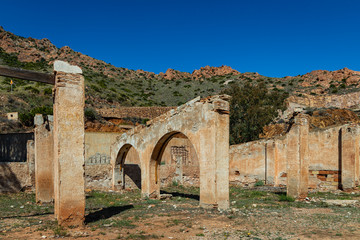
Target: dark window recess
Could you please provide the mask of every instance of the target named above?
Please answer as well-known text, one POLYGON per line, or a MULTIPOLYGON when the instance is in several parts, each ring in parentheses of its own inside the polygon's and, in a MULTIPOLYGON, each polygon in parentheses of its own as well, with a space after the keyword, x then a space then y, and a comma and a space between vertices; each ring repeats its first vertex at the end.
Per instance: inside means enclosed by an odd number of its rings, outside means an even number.
POLYGON ((12 133, 8 134, 0 134, 0 162, 26 162, 27 160, 27 141, 30 140, 34 140, 34 134, 32 133, 12 133))

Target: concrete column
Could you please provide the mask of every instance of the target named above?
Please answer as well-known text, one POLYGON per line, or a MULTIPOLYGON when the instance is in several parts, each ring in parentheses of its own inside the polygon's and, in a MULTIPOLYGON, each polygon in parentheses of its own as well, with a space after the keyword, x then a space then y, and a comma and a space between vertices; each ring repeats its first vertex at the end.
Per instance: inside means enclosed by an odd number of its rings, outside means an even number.
POLYGON ((160 193, 160 189, 157 184, 155 184, 156 179, 155 178, 155 174, 151 171, 155 171, 154 160, 150 160, 151 158, 151 154, 150 150, 146 150, 148 151, 139 151, 139 154, 141 166, 141 187, 142 197, 145 198, 154 197, 158 197, 160 193), (153 169, 150 168, 153 167, 153 169))
POLYGON ((276 153, 276 149, 275 140, 270 140, 265 143, 265 157, 266 155, 265 164, 265 184, 270 185, 274 185, 275 183, 275 171, 276 153))
POLYGON ((83 224, 85 212, 84 175, 84 98, 84 79, 80 68, 61 61, 55 61, 54 65, 55 77, 54 121, 54 172, 55 214, 59 224, 65 226, 78 226, 83 224))
POLYGON ((54 167, 53 163, 54 157, 54 152, 53 125, 52 118, 44 123, 43 115, 37 113, 34 119, 35 127, 35 186, 36 198, 36 202, 41 203, 52 202, 54 198, 54 167))
POLYGON ((355 125, 354 127, 355 131, 354 139, 355 161, 355 185, 358 186, 360 185, 360 132, 358 126, 355 125))
POLYGON ((355 126, 348 125, 341 128, 340 132, 342 136, 341 137, 342 142, 341 143, 341 185, 343 190, 349 190, 355 187, 355 162, 357 157, 355 156, 356 148, 355 150, 356 144, 356 140, 357 132, 355 126))
POLYGON ((208 208, 216 207, 220 209, 225 209, 229 208, 229 116, 228 111, 229 107, 228 102, 219 100, 213 103, 213 111, 207 112, 208 128, 201 132, 199 137, 200 141, 199 159, 200 167, 200 206, 208 208))
POLYGON ((120 165, 115 165, 115 167, 113 169, 113 184, 112 186, 114 191, 119 189, 120 185, 119 184, 120 180, 121 182, 120 165))
POLYGON ((229 113, 225 111, 229 109, 229 103, 226 101, 222 101, 220 102, 215 102, 214 105, 217 119, 216 124, 216 138, 215 143, 216 153, 215 157, 216 167, 216 200, 219 209, 229 209, 229 146, 229 113))
POLYGON ((32 185, 32 190, 36 189, 35 188, 35 155, 34 144, 34 140, 28 140, 27 143, 27 160, 29 172, 29 176, 31 187, 32 185))
POLYGON ((291 130, 288 134, 287 139, 287 159, 288 163, 287 170, 287 194, 292 197, 301 199, 306 197, 308 193, 309 164, 308 147, 308 143, 309 127, 307 118, 300 116, 295 119, 295 123, 291 130))
POLYGON ((121 183, 121 188, 124 189, 125 189, 126 185, 125 187, 125 173, 124 164, 123 162, 121 169, 120 175, 121 183))
POLYGON ((278 186, 279 184, 279 153, 279 147, 280 143, 279 140, 274 140, 274 171, 274 186, 278 186))
POLYGON ((175 181, 180 184, 183 184, 183 157, 181 156, 176 156, 175 163, 176 161, 175 175, 173 181, 175 181))

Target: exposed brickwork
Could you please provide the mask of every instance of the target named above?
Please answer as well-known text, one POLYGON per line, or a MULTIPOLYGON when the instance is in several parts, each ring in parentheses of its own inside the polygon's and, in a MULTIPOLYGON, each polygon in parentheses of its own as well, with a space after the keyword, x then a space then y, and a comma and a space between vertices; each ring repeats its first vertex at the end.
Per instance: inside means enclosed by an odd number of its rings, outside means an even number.
POLYGON ((108 118, 134 118, 151 119, 155 118, 177 107, 119 107, 121 108, 111 109, 103 109, 99 110, 99 114, 103 117, 108 118))
POLYGON ((341 175, 340 171, 330 170, 309 170, 309 189, 333 190, 338 189, 341 175))

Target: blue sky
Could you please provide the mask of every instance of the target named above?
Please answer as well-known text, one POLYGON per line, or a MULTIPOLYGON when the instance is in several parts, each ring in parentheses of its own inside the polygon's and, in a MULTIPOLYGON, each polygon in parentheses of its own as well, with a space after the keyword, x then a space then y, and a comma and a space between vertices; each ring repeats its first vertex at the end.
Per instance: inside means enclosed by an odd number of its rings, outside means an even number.
POLYGON ((120 67, 150 71, 157 73, 164 72, 169 68, 190 72, 205 65, 216 66, 227 65, 241 72, 257 72, 263 75, 273 77, 293 76, 315 70, 335 70, 347 67, 354 70, 360 70, 360 1, 306 0, 299 1, 295 0, 280 1, 272 0, 233 1, 171 0, 164 1, 137 0, 67 1, 28 1, 1 0, 0 25, 7 30, 24 37, 47 38, 58 47, 69 46, 74 50, 120 67))

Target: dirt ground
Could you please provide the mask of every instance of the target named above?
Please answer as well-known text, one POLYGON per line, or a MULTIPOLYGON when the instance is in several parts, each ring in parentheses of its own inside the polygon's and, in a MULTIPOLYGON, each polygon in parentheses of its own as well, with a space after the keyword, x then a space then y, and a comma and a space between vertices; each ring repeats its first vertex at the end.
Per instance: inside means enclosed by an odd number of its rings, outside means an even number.
POLYGON ((345 239, 360 239, 360 189, 347 193, 340 192, 328 193, 312 193, 306 201, 295 201, 284 194, 283 190, 264 187, 258 187, 254 189, 246 189, 238 187, 231 187, 230 192, 231 208, 227 211, 220 211, 213 209, 203 209, 199 207, 199 189, 194 187, 170 186, 163 191, 173 195, 172 199, 161 200, 141 199, 139 190, 119 192, 87 192, 86 203, 86 217, 85 226, 78 228, 63 228, 59 227, 53 217, 53 205, 36 205, 34 193, 0 194, 0 239, 51 239, 55 238, 70 239, 197 239, 345 239), (337 202, 326 202, 330 199, 337 199, 337 202))

